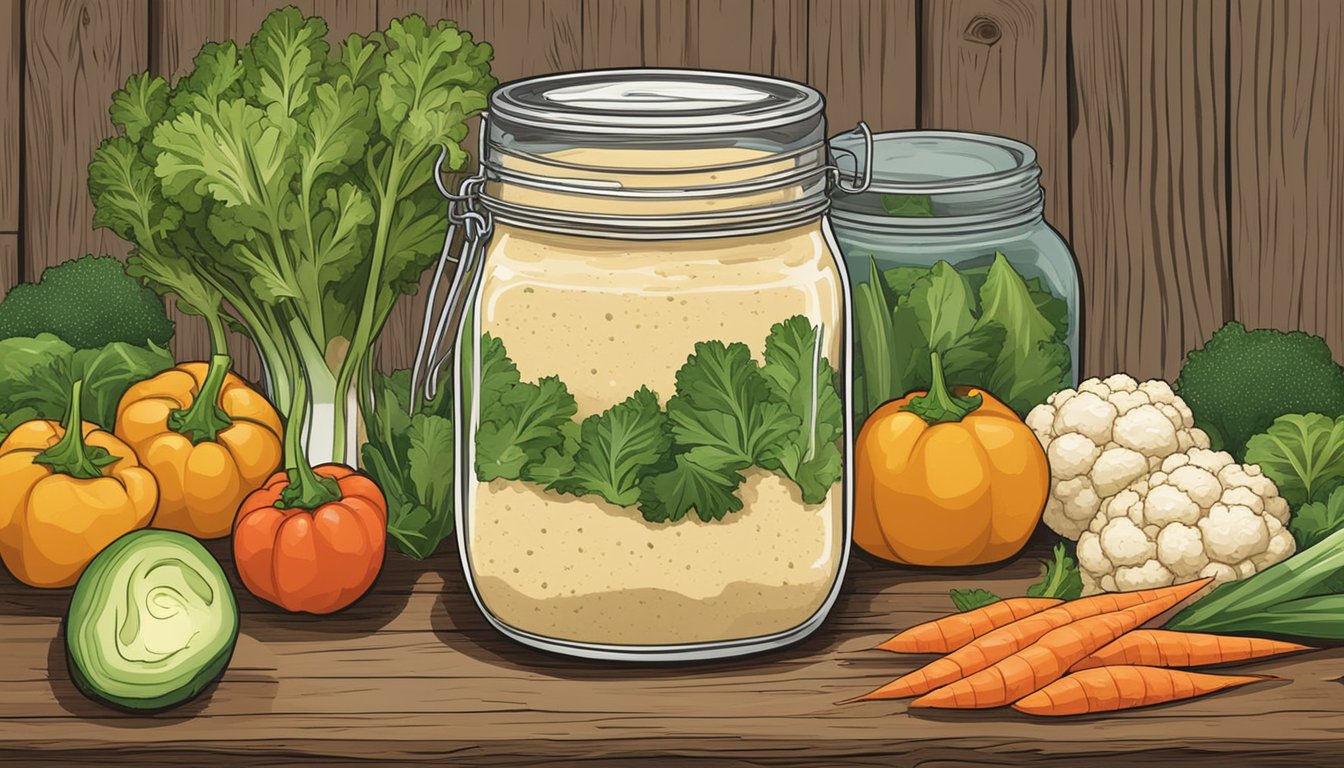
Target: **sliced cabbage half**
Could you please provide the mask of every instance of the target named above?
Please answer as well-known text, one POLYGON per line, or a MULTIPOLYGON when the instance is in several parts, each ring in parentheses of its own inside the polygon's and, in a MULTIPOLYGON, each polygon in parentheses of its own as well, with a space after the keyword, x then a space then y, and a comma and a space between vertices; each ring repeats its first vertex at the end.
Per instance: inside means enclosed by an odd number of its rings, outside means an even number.
POLYGON ((192 537, 173 531, 147 529, 131 532, 114 541, 89 564, 75 588, 66 620, 67 659, 73 681, 84 694, 110 705, 138 711, 163 710, 183 703, 200 694, 226 667, 234 649, 239 623, 236 604, 226 577, 218 562, 192 537))

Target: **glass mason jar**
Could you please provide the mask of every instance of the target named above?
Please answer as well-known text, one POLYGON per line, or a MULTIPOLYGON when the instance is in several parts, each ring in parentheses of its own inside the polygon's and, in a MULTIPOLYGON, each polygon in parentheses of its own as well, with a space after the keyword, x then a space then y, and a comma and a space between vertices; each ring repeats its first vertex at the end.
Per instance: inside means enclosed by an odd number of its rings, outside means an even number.
MULTIPOLYGON (((987 314, 1004 313, 1007 338, 965 339, 959 371, 942 348, 950 383, 982 386, 1023 414, 1053 391, 1078 384, 1079 271, 1068 244, 1043 218, 1044 198, 1035 151, 1024 143, 991 135, 943 131, 911 131, 876 134, 872 139, 870 160, 862 140, 850 135, 837 136, 829 143, 843 178, 860 160, 869 164, 872 184, 862 193, 834 192, 831 220, 855 289, 855 415, 860 421, 884 402, 929 385, 927 348, 941 342, 923 338, 909 345, 910 337, 930 332, 923 321, 903 322, 900 315, 905 298, 939 261, 948 263, 960 275, 971 298, 964 309, 960 303, 942 304, 937 311, 970 313, 959 318, 945 317, 944 328, 979 329, 987 314), (985 282, 1000 253, 1014 274, 1000 268, 992 287, 999 297, 1030 299, 1019 308, 986 305, 985 282), (911 346, 921 350, 908 365, 899 360, 911 346)), ((958 297, 962 288, 944 283, 933 291, 958 297)), ((953 346, 962 342, 945 332, 942 340, 953 346)))
POLYGON ((535 647, 594 659, 675 660, 727 657, 783 646, 815 630, 835 600, 847 558, 850 524, 847 283, 825 220, 831 180, 820 94, 799 84, 759 77, 698 71, 631 70, 564 74, 508 83, 493 92, 483 133, 482 176, 462 206, 489 223, 478 268, 463 264, 470 277, 457 341, 459 548, 470 589, 487 620, 504 634, 535 647))

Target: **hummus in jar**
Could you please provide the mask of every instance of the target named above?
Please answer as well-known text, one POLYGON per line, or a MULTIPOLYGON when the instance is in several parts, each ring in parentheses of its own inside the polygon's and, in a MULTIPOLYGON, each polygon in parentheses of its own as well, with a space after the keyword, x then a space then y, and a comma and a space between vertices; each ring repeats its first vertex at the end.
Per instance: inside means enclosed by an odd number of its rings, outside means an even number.
MULTIPOLYGON (((842 498, 838 480, 820 503, 806 504, 795 485, 777 474, 752 466, 737 492, 743 508, 708 523, 690 514, 675 522, 648 522, 634 509, 617 506, 597 497, 566 495, 523 480, 478 482, 471 493, 467 531, 474 578, 482 600, 497 619, 519 630, 564 640, 621 644, 677 644, 763 636, 795 628, 820 608, 834 584, 844 545, 842 498)), ((840 279, 817 226, 738 239, 707 249, 703 240, 648 243, 580 240, 535 232, 497 231, 478 304, 479 330, 501 340, 524 381, 557 375, 574 397, 577 419, 595 416, 647 386, 664 406, 676 387, 676 376, 699 341, 743 342, 759 361, 773 325, 798 314, 823 329, 822 356, 839 360, 840 279)))

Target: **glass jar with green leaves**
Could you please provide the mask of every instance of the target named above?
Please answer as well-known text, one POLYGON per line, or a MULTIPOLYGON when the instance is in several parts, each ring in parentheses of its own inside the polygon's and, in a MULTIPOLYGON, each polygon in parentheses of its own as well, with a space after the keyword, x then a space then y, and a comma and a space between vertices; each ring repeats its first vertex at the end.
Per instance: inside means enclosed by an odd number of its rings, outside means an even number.
MULTIPOLYGON (((832 226, 854 285, 855 344, 854 414, 859 423, 882 403, 930 385, 929 352, 940 352, 949 384, 983 387, 1023 414, 1057 390, 1078 382, 1080 273, 1067 243, 1044 219, 1044 198, 1035 151, 1024 143, 990 135, 941 131, 911 131, 876 134, 871 143, 872 184, 862 193, 833 190, 832 226)), ((829 143, 842 172, 866 165, 862 138, 844 134, 829 143)))

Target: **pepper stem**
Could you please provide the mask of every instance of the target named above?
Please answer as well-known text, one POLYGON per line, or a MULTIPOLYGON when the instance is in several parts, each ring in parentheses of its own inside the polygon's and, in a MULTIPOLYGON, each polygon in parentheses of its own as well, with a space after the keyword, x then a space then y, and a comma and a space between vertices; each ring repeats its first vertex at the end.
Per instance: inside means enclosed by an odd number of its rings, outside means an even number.
POLYGON ((69 404, 63 426, 64 433, 61 439, 34 457, 32 463, 48 465, 54 473, 64 474, 79 479, 93 479, 103 477, 102 467, 115 463, 121 458, 110 454, 104 447, 86 445, 83 435, 82 404, 82 380, 77 380, 72 385, 69 404))
POLYGON ((312 510, 340 498, 340 489, 334 479, 318 476, 308 462, 302 444, 304 424, 307 414, 308 381, 304 375, 299 375, 294 382, 290 411, 284 435, 284 452, 289 483, 282 491, 275 505, 279 509, 305 509, 312 510))
POLYGON ((942 423, 958 422, 980 407, 983 401, 982 396, 978 394, 964 397, 953 394, 946 384, 939 351, 934 350, 930 355, 932 375, 930 387, 926 393, 911 399, 902 409, 916 414, 931 426, 942 423))
POLYGON ((170 429, 185 436, 194 444, 216 440, 219 433, 232 425, 233 420, 219 403, 222 390, 231 366, 230 355, 216 351, 211 358, 205 379, 191 405, 184 409, 175 409, 169 413, 167 424, 170 429))

